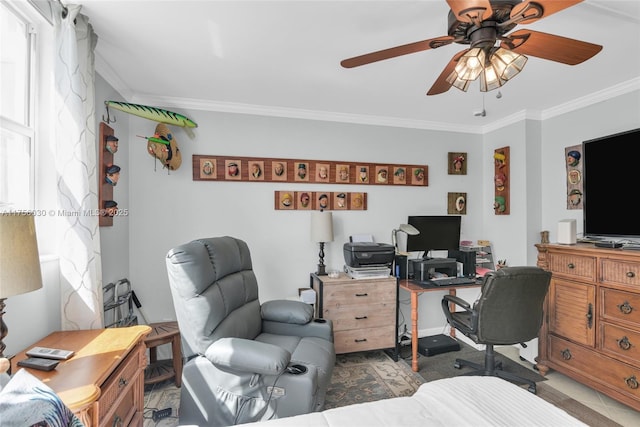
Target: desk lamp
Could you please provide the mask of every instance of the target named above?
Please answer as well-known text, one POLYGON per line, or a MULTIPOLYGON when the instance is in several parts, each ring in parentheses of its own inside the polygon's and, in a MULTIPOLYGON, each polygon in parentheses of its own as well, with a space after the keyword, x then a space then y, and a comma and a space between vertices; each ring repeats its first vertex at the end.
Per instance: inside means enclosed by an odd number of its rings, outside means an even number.
POLYGON ((393 243, 395 249, 395 253, 398 254, 397 235, 398 232, 403 232, 409 235, 416 235, 420 234, 419 230, 418 230, 413 226, 409 224, 400 224, 398 228, 399 229, 393 229, 392 232, 392 245, 393 243))
POLYGON ((332 213, 321 211, 313 211, 311 217, 311 241, 319 243, 320 248, 319 253, 319 260, 317 274, 320 275, 327 275, 324 262, 324 243, 333 241, 333 236, 332 213))
POLYGON ((8 335, 8 329, 2 318, 4 311, 6 298, 40 289, 42 285, 41 273, 37 243, 35 231, 34 216, 26 214, 0 213, 0 359, 6 347, 2 340, 8 335))

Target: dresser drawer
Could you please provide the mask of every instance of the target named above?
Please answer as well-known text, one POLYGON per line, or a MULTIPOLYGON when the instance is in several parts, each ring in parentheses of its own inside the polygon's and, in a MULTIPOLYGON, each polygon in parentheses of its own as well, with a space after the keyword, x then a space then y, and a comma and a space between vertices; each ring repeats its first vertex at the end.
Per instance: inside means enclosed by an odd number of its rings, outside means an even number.
POLYGON ((323 308, 323 317, 333 321, 334 331, 338 331, 362 328, 368 328, 388 325, 393 319, 395 315, 395 301, 389 301, 370 304, 365 304, 342 306, 337 307, 333 306, 323 308))
POLYGON ((633 327, 640 328, 640 294, 600 287, 601 297, 601 317, 604 319, 617 321, 628 324, 633 327))
POLYGON ((605 387, 612 389, 620 394, 635 400, 640 399, 640 368, 613 359, 596 352, 567 341, 552 336, 550 339, 549 360, 581 375, 588 375, 590 379, 605 387))
MULTIPOLYGON (((101 395, 98 402, 100 410, 100 416, 99 425, 105 425, 105 418, 114 418, 109 413, 122 397, 125 401, 126 393, 133 388, 132 386, 141 374, 139 353, 142 349, 139 344, 129 354, 115 372, 111 374, 107 380, 101 388, 101 395)), ((119 405, 118 410, 126 412, 119 405)), ((133 406, 133 397, 131 397, 131 406, 133 406)))
POLYGON ((633 285, 637 286, 640 285, 640 263, 628 262, 612 259, 602 259, 602 281, 605 283, 618 283, 628 285, 633 285))
POLYGON ((358 329, 339 331, 334 331, 334 339, 335 351, 339 354, 352 352, 395 347, 395 324, 388 325, 390 326, 372 328, 358 329))
POLYGON ((594 257, 579 255, 553 253, 549 255, 549 268, 552 273, 561 276, 585 280, 594 281, 596 280, 596 258, 594 257))
POLYGON ((605 322, 601 322, 601 347, 604 352, 614 357, 640 367, 640 332, 610 324, 605 322))
POLYGON ((323 294, 323 309, 362 304, 374 304, 378 302, 395 302, 396 285, 394 281, 386 281, 388 282, 368 283, 363 283, 333 284, 329 286, 324 285, 323 294))

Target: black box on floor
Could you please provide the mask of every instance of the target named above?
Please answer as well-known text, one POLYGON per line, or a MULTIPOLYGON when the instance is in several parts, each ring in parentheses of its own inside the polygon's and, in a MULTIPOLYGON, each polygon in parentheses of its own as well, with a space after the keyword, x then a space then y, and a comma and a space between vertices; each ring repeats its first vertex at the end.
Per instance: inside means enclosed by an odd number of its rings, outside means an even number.
POLYGON ((460 351, 460 344, 453 338, 447 335, 441 334, 436 335, 419 338, 418 343, 418 350, 420 354, 428 357, 453 351, 460 351))

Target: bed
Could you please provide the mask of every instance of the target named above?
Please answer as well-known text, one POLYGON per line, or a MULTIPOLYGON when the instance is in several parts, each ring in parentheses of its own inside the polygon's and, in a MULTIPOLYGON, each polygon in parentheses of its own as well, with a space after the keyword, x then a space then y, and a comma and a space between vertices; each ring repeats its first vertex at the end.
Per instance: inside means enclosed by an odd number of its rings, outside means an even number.
POLYGON ((496 377, 461 376, 424 383, 411 397, 401 397, 353 405, 292 417, 246 424, 246 426, 274 427, 278 426, 297 427, 311 426, 316 427, 369 426, 448 426, 492 426, 539 426, 543 427, 558 426, 587 426, 567 413, 524 389, 496 377))

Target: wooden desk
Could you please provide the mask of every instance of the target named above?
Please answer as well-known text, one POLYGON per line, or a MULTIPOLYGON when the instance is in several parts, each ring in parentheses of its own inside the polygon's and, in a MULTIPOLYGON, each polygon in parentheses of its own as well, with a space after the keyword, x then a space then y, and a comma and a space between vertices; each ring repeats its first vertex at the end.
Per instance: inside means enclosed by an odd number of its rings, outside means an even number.
POLYGON ((26 369, 50 387, 87 427, 97 427, 117 425, 130 426, 141 426, 143 422, 144 376, 143 372, 146 365, 146 349, 143 339, 152 330, 145 325, 131 327, 73 331, 63 331, 55 332, 28 347, 25 351, 35 346, 66 349, 75 351, 75 355, 65 361, 61 361, 55 370, 47 372, 17 366, 17 362, 27 357, 24 351, 16 355, 12 360, 14 373, 19 369, 26 369))
MULTIPOLYGON (((422 287, 410 280, 400 280, 399 285, 400 289, 410 292, 411 306, 412 338, 411 337, 412 359, 411 367, 414 372, 419 372, 418 361, 418 299, 419 295, 425 292, 440 291, 444 291, 448 290, 450 295, 456 295, 456 290, 468 288, 480 287, 482 283, 477 283, 465 285, 443 286, 422 287)), ((455 329, 452 328, 450 333, 453 338, 455 335, 455 329)))

